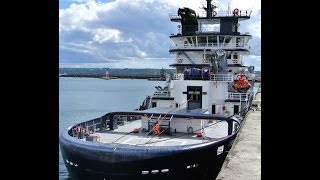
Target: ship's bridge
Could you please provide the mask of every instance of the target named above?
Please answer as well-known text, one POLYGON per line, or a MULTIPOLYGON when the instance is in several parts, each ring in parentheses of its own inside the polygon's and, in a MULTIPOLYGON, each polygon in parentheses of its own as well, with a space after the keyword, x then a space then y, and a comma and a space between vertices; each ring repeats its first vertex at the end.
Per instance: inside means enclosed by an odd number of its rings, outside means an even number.
POLYGON ((249 51, 249 48, 248 41, 253 37, 247 33, 246 34, 234 36, 230 35, 221 35, 216 34, 206 35, 182 36, 171 36, 172 42, 173 40, 174 45, 171 46, 169 52, 187 50, 201 50, 203 51, 205 49, 209 51, 212 49, 236 50, 239 51, 249 51))

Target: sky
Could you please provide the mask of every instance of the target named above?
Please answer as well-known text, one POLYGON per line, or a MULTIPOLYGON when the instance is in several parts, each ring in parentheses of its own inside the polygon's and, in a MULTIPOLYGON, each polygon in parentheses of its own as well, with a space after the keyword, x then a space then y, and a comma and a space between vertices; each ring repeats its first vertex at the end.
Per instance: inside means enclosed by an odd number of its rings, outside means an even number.
MULTIPOLYGON (((169 48, 172 42, 169 36, 178 32, 178 23, 171 22, 169 18, 170 13, 177 13, 178 8, 188 7, 196 11, 203 11, 201 3, 205 3, 205 0, 98 0, 59 0, 59 67, 118 68, 172 68, 168 66, 176 61, 174 54, 169 54, 169 48)), ((231 9, 252 10, 251 17, 249 20, 241 21, 239 29, 240 33, 249 32, 253 38, 249 41, 250 51, 250 55, 244 57, 244 65, 254 65, 256 70, 261 70, 261 0, 223 0, 213 1, 218 7, 217 11, 222 10, 227 10, 229 3, 231 9)))

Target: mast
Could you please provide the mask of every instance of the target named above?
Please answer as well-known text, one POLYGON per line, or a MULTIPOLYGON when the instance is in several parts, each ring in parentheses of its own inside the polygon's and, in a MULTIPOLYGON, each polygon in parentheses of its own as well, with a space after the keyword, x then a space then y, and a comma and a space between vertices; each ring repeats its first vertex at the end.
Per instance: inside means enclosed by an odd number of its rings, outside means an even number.
POLYGON ((207 17, 208 19, 212 17, 212 10, 213 12, 211 4, 211 0, 207 0, 207 9, 206 7, 207 17))

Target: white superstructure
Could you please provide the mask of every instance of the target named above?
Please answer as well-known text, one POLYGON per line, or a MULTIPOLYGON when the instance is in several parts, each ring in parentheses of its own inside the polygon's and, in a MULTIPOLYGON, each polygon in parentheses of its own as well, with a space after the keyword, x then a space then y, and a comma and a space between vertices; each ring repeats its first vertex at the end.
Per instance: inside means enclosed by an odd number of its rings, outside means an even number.
MULTIPOLYGON (((238 32, 239 22, 250 18, 251 11, 247 10, 240 10, 236 8, 232 11, 215 11, 216 6, 212 5, 211 1, 207 1, 207 7, 204 12, 196 12, 188 8, 179 9, 177 15, 173 14, 169 15, 171 21, 178 22, 179 33, 170 35, 173 43, 168 52, 176 54, 175 64, 169 65, 176 68, 176 73, 167 78, 166 86, 159 89, 146 99, 142 108, 147 109, 157 107, 170 109, 170 111, 191 110, 199 109, 199 112, 226 115, 226 116, 235 115, 240 118, 245 113, 253 98, 253 79, 251 75, 253 71, 253 67, 243 66, 243 56, 248 55, 249 51, 248 41, 253 37, 247 32, 243 34, 238 32)), ((191 125, 195 129, 199 129, 208 121, 197 121, 189 123, 174 119, 170 120, 170 129, 180 132, 186 132, 191 125)), ((142 122, 142 127, 147 129, 152 119, 144 119, 142 122)))

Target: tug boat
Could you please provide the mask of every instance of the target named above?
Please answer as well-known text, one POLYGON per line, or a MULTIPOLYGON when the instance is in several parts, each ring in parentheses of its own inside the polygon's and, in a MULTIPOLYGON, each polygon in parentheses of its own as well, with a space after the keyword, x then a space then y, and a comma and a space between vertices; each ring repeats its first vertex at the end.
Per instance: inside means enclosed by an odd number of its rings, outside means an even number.
POLYGON ((170 36, 173 42, 168 52, 176 54, 175 62, 169 66, 176 67, 176 73, 166 77, 165 87, 156 86, 156 91, 144 99, 141 106, 135 110, 110 112, 100 117, 77 124, 68 128, 61 133, 59 139, 62 156, 68 171, 72 179, 97 179, 102 180, 143 179, 214 179, 219 171, 228 152, 235 138, 241 127, 242 120, 250 108, 253 98, 253 87, 254 83, 253 68, 242 65, 243 56, 248 55, 249 51, 248 41, 252 38, 248 33, 242 34, 238 32, 239 22, 250 19, 251 11, 235 9, 231 11, 217 11, 211 0, 208 0, 203 12, 196 12, 189 8, 179 8, 178 13, 169 15, 171 21, 178 23, 178 33, 170 36))

